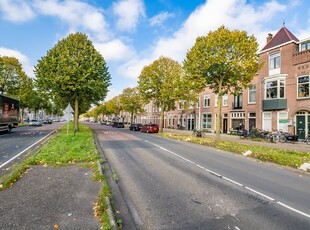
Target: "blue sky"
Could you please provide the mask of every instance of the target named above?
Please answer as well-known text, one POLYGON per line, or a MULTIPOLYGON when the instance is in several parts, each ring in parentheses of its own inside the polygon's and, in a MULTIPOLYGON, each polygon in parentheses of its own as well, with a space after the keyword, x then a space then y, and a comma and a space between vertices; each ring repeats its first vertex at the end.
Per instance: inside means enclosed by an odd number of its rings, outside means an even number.
POLYGON ((197 36, 203 36, 223 25, 231 29, 237 29, 244 30, 257 38, 261 49, 265 44, 268 32, 275 34, 284 24, 290 31, 301 40, 310 37, 310 5, 309 0, 118 0, 114 1, 108 0, 0 0, 0 56, 14 56, 18 58, 28 76, 34 77, 33 68, 39 59, 60 40, 66 37, 69 33, 76 32, 86 33, 97 49, 103 56, 108 64, 112 79, 112 86, 106 100, 110 99, 114 96, 121 94, 123 89, 136 86, 138 77, 143 67, 149 64, 160 56, 167 56, 182 63, 188 50, 194 45, 197 36))

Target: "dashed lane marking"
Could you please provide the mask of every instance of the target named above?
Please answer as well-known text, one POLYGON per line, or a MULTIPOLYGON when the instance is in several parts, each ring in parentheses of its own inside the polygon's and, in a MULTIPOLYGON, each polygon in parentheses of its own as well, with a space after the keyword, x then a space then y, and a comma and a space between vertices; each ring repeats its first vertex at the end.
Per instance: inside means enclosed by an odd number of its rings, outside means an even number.
POLYGON ((161 146, 146 140, 144 141, 146 142, 161 149, 162 150, 167 152, 191 164, 215 176, 225 180, 236 185, 241 187, 254 193, 267 199, 271 201, 273 201, 277 204, 292 211, 304 216, 308 218, 310 218, 310 215, 306 213, 294 208, 279 201, 277 201, 273 198, 256 190, 246 186, 236 181, 221 175, 196 163, 165 148, 164 148, 161 146))

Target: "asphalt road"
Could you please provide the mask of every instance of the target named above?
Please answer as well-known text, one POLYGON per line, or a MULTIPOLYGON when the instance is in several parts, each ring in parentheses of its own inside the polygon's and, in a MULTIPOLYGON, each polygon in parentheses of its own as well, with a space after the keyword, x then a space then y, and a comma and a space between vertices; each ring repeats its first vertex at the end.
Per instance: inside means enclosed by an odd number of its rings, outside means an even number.
POLYGON ((0 170, 1 168, 0 175, 1 175, 4 169, 9 166, 24 154, 26 154, 28 149, 34 146, 46 137, 52 132, 64 124, 63 122, 58 122, 56 123, 50 124, 37 127, 22 126, 14 129, 9 133, 3 133, 5 132, 0 133, 0 170))
MULTIPOLYGON (((245 157, 217 150, 207 147, 160 138, 155 135, 108 127, 95 124, 89 124, 96 132, 101 146, 112 168, 116 173, 119 180, 118 184, 137 229, 276 229, 309 229, 310 223, 310 177, 306 175, 271 164, 260 163, 245 157)), ((126 222, 123 227, 126 229, 126 222)))

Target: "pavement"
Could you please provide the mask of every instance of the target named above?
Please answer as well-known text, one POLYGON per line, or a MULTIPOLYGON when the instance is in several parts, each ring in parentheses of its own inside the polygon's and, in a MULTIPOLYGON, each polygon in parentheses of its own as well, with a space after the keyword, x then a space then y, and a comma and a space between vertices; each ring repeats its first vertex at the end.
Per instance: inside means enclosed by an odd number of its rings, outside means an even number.
MULTIPOLYGON (((95 217, 93 208, 98 198, 98 195, 102 184, 91 180, 92 174, 91 169, 74 166, 56 167, 32 166, 13 186, 0 192, 0 230, 44 229, 57 229, 76 230, 80 229, 87 230, 100 229, 100 224, 97 217, 95 217)), ((242 142, 276 148, 286 149, 306 152, 310 152, 310 146, 303 143, 289 144, 291 143, 274 143, 260 142, 248 140, 242 140, 237 136, 222 134, 221 137, 224 140, 229 140, 237 142, 242 142)), ((130 218, 127 210, 126 204, 119 202, 122 196, 115 186, 112 189, 114 203, 121 214, 123 214, 123 218, 130 218), (119 205, 124 207, 117 207, 119 205)), ((164 131, 169 132, 184 133, 182 134, 191 135, 192 131, 176 130, 169 129, 164 131)), ((215 138, 215 134, 209 133, 205 135, 210 138, 215 138)), ((104 154, 104 149, 99 151, 104 154)))

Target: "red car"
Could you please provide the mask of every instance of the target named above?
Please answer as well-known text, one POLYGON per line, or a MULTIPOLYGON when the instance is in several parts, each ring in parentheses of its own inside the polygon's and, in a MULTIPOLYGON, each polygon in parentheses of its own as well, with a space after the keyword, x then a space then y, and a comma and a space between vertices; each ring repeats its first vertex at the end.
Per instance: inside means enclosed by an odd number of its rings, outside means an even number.
POLYGON ((142 132, 151 133, 158 133, 159 131, 159 126, 156 124, 146 124, 142 126, 140 131, 142 132))

